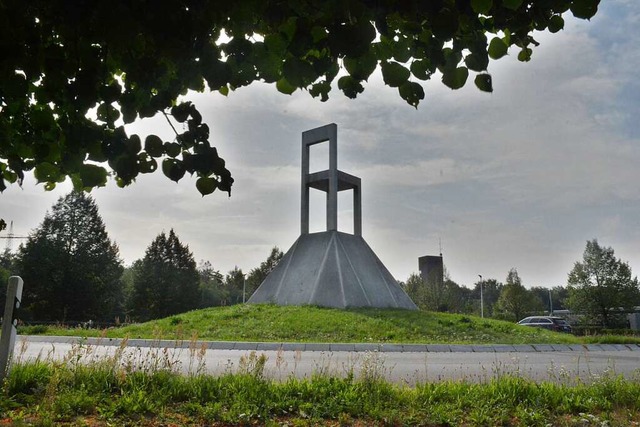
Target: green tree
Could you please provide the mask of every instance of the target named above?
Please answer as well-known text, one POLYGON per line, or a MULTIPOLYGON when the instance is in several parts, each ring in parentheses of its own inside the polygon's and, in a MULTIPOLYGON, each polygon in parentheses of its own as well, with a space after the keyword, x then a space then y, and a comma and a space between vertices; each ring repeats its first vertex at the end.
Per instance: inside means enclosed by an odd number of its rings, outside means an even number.
MULTIPOLYGON (((234 269, 228 272, 224 279, 223 286, 226 298, 222 301, 222 305, 232 305, 241 303, 243 299, 243 288, 245 285, 245 276, 243 272, 239 267, 235 266, 234 269)), ((249 295, 245 294, 247 300, 249 295)))
POLYGON ((225 289, 222 281, 223 277, 218 271, 214 269, 209 261, 201 261, 198 267, 200 300, 200 308, 223 305, 222 302, 228 300, 228 294, 225 289))
POLYGON ((524 287, 516 269, 512 268, 508 274, 504 285, 501 290, 499 298, 494 307, 495 316, 505 320, 517 321, 529 314, 543 309, 542 301, 524 287))
POLYGON ((112 321, 120 311, 122 285, 121 278, 123 269, 117 246, 109 238, 95 202, 87 193, 73 191, 57 201, 42 223, 29 237, 24 245, 20 247, 18 258, 19 270, 25 284, 23 292, 23 304, 29 317, 39 320, 93 320, 112 321))
POLYGON ((442 74, 442 83, 453 90, 464 86, 473 73, 475 85, 482 91, 493 91, 489 63, 506 55, 510 46, 518 49, 517 59, 528 62, 537 43, 533 31, 559 32, 564 26, 563 14, 569 10, 576 18, 589 19, 595 15, 600 0, 465 0, 409 1, 333 0, 283 1, 263 0, 207 1, 184 0, 165 2, 114 0, 103 2, 52 0, 3 0, 0 13, 0 138, 0 192, 10 183, 22 183, 26 171, 33 171, 36 179, 50 189, 68 175, 77 190, 105 185, 110 168, 119 187, 131 184, 138 175, 161 170, 170 180, 179 181, 186 172, 199 176, 195 186, 203 194, 230 190, 234 179, 209 139, 209 130, 195 106, 178 98, 190 91, 214 90, 226 96, 230 91, 260 81, 274 84, 279 93, 290 94, 299 88, 324 101, 335 86, 350 98, 356 98, 375 69, 380 69, 385 84, 398 90, 399 96, 414 107, 425 97, 421 82, 442 74), (123 125, 158 114, 185 126, 172 126, 177 136, 170 142, 153 135, 129 135, 123 125))
POLYGON ((627 325, 622 311, 632 310, 634 306, 640 305, 640 291, 637 277, 632 277, 631 269, 627 263, 615 257, 612 247, 601 247, 596 240, 587 241, 583 256, 582 262, 576 262, 568 277, 568 294, 567 305, 572 312, 585 315, 588 322, 593 322, 606 328, 627 325))
POLYGON ((161 318, 195 309, 199 306, 199 277, 194 258, 187 245, 182 245, 172 228, 168 236, 163 232, 158 235, 146 250, 144 257, 135 271, 131 304, 131 316, 138 320, 145 320, 161 318))
POLYGON ((16 257, 9 249, 5 249, 0 255, 0 314, 4 308, 9 277, 17 275, 17 262, 16 257))
POLYGON ((282 251, 276 246, 272 248, 270 253, 266 260, 261 263, 259 267, 252 269, 247 276, 246 283, 246 294, 248 299, 264 280, 278 264, 284 255, 282 251))
POLYGON ((477 281, 474 285, 471 296, 474 303, 476 313, 480 314, 481 310, 480 307, 481 303, 481 299, 484 306, 484 312, 485 316, 492 316, 494 313, 494 307, 498 300, 503 286, 503 284, 495 279, 484 279, 481 281, 477 281), (481 285, 482 287, 482 299, 481 296, 481 285))
POLYGON ((551 289, 544 287, 537 286, 539 287, 532 287, 528 290, 536 295, 539 300, 542 301, 545 311, 549 311, 552 305, 554 311, 557 310, 562 310, 566 309, 565 302, 568 296, 568 292, 566 287, 560 286, 556 286, 551 289), (552 304, 550 302, 550 295, 552 304))
POLYGON ((402 286, 405 291, 418 307, 424 310, 443 312, 461 312, 465 310, 467 301, 469 297, 469 290, 461 287, 451 279, 445 269, 444 278, 436 277, 430 277, 425 280, 421 275, 413 273, 402 286))
POLYGON ((130 317, 134 309, 133 306, 134 284, 135 278, 141 267, 143 260, 139 259, 124 268, 121 278, 123 284, 122 299, 122 304, 124 308, 124 313, 126 317, 130 317))

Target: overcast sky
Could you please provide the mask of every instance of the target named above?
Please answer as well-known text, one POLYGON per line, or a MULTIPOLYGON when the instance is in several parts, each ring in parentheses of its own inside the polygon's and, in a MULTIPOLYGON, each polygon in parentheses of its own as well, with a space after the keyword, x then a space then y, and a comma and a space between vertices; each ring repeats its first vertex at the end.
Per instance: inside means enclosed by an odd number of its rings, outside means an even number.
MULTIPOLYGON (((339 169, 363 179, 363 236, 397 280, 405 280, 417 268, 417 257, 438 254, 441 239, 444 262, 453 281, 471 287, 479 275, 504 281, 509 269, 516 267, 526 287, 563 285, 575 261, 580 260, 587 240, 597 238, 602 245, 614 247, 617 256, 628 262, 636 275, 640 272, 640 87, 640 3, 636 0, 606 0, 590 23, 567 16, 565 29, 556 35, 537 34, 540 44, 529 63, 517 62, 517 50, 510 50, 510 56, 490 64, 494 85, 493 95, 477 91, 471 78, 464 89, 453 92, 440 83, 438 75, 425 86, 427 96, 417 111, 403 102, 395 89, 385 87, 379 74, 372 76, 362 95, 351 101, 335 89, 324 104, 299 91, 290 96, 279 94, 273 85, 255 84, 224 97, 218 94, 190 95, 212 130, 212 140, 236 180, 230 197, 217 192, 202 199, 195 187, 195 180, 187 177, 178 185, 159 174, 141 177, 128 189, 119 189, 114 182, 93 191, 110 236, 118 243, 125 264, 144 256, 145 249, 160 231, 174 229, 182 241, 190 246, 196 260, 208 260, 224 274, 236 265, 247 271, 265 259, 274 245, 286 252, 299 235, 301 131, 335 122, 338 126, 339 169)), ((48 193, 31 178, 20 188, 14 185, 0 195, 0 217, 14 222, 14 234, 25 235, 39 225, 52 204, 72 187, 67 183, 48 193)), ((345 191, 339 198, 339 229, 352 233, 351 193, 345 191)), ((324 193, 312 191, 312 231, 324 231, 324 193)), ((132 127, 142 135, 153 132, 171 139, 171 130, 163 120, 146 120, 132 127)), ((312 150, 312 169, 325 169, 328 150, 315 145, 312 150)))

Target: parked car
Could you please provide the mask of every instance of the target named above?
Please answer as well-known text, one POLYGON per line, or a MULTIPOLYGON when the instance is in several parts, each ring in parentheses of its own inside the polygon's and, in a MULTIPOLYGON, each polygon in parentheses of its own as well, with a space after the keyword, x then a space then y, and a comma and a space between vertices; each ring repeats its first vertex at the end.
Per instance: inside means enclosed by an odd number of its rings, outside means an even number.
POLYGON ((560 317, 546 316, 531 316, 523 319, 518 322, 519 325, 544 328, 548 329, 553 331, 571 333, 572 329, 566 320, 560 317))

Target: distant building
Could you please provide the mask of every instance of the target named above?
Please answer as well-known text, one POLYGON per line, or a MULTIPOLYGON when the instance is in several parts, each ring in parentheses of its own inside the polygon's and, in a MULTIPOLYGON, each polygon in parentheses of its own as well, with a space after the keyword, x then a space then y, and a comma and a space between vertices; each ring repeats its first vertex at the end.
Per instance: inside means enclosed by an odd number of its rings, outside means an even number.
POLYGON ((422 279, 426 282, 430 282, 443 283, 444 277, 444 271, 442 254, 438 256, 423 256, 418 258, 419 269, 422 279))

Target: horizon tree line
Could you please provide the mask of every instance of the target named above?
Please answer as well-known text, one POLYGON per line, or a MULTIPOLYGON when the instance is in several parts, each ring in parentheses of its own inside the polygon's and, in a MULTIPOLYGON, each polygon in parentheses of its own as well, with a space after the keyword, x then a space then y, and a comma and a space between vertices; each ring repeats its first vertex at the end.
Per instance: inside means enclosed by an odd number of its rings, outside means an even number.
MULTIPOLYGON (((7 250, 0 254, 0 304, 4 304, 5 292, 8 276, 19 273, 25 281, 23 300, 23 319, 30 320, 70 322, 90 320, 108 322, 130 319, 144 321, 200 308, 241 303, 251 295, 284 256, 278 247, 273 247, 266 260, 246 274, 237 266, 225 275, 214 269, 209 261, 196 262, 188 246, 180 241, 174 230, 160 232, 147 248, 143 257, 125 268, 117 246, 109 237, 95 201, 85 192, 72 191, 57 201, 15 255, 7 250)), ((613 249, 600 246, 594 238, 587 242, 582 261, 576 262, 568 277, 567 286, 557 286, 552 289, 538 286, 525 288, 516 269, 512 267, 503 283, 491 278, 476 282, 472 288, 463 287, 451 279, 445 268, 442 281, 413 274, 400 285, 422 310, 471 314, 480 314, 480 295, 482 286, 483 310, 487 317, 516 321, 528 315, 545 313, 552 305, 555 310, 567 309, 582 313, 587 322, 607 328, 622 326, 625 322, 623 314, 640 305, 640 287, 628 264, 615 257, 613 249)))
POLYGON ((110 239, 94 199, 85 192, 72 191, 58 200, 47 213, 43 221, 29 236, 26 242, 19 247, 17 253, 6 250, 0 254, 0 303, 4 304, 8 276, 20 275, 25 283, 22 301, 22 316, 23 320, 70 323, 91 321, 109 323, 129 320, 144 321, 205 307, 242 303, 244 287, 247 299, 275 266, 283 254, 277 247, 272 248, 267 259, 258 266, 245 273, 237 266, 225 275, 214 269, 209 261, 202 261, 197 265, 188 245, 182 243, 173 229, 168 232, 161 231, 146 249, 144 256, 125 268, 117 245, 110 239))

